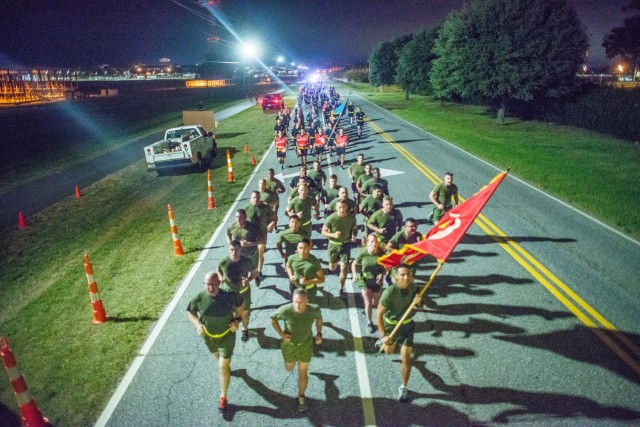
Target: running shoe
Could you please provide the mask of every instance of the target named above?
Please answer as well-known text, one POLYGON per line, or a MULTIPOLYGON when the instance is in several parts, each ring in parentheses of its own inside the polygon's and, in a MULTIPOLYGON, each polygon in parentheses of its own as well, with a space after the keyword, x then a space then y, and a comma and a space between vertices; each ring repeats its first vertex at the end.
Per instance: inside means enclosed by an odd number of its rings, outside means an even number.
POLYGON ((403 386, 400 386, 399 388, 398 399, 400 402, 405 403, 409 401, 408 392, 408 391, 407 387, 403 386))
POLYGON ((249 333, 248 329, 244 329, 243 331, 242 329, 242 333, 241 340, 243 342, 247 342, 249 338, 249 333))
POLYGON ((261 278, 260 276, 262 275, 258 274, 255 279, 255 283, 257 287, 260 287, 261 282, 261 278))
POLYGON ((339 292, 339 297, 343 299, 346 299, 347 297, 346 291, 344 289, 340 289, 339 292))
POLYGON ((301 412, 305 412, 308 408, 308 404, 307 406, 306 400, 304 396, 300 396, 299 398, 298 396, 298 411, 301 412))
POLYGON ((369 323, 368 325, 369 329, 369 331, 371 334, 375 333, 377 329, 376 328, 374 324, 373 323, 369 323))
POLYGON ((225 397, 220 397, 219 403, 218 410, 219 413, 223 413, 227 408, 227 398, 225 397))

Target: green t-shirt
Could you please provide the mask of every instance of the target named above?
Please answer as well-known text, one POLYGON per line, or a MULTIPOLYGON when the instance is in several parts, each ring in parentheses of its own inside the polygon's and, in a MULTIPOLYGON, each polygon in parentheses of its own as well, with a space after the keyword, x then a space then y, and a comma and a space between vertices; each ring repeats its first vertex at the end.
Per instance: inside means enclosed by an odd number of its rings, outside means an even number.
POLYGON ((307 176, 312 179, 315 183, 317 188, 319 189, 323 187, 324 183, 327 182, 327 177, 324 171, 320 170, 321 171, 310 170, 312 171, 308 171, 307 176))
MULTIPOLYGON (((344 200, 348 207, 348 211, 353 214, 355 214, 355 212, 356 202, 348 198, 344 200)), ((340 199, 334 199, 329 205, 328 207, 330 211, 335 212, 336 210, 336 206, 339 200, 340 199)))
POLYGON ((273 180, 269 179, 264 180, 266 181, 267 189, 274 193, 274 194, 278 194, 285 191, 285 188, 281 181, 275 178, 273 180))
POLYGON ((288 257, 292 255, 296 252, 297 245, 305 235, 300 233, 301 229, 297 233, 290 229, 286 229, 278 233, 276 243, 283 244, 286 256, 288 257))
POLYGON ((260 193, 260 201, 269 205, 272 204, 276 204, 279 200, 278 195, 272 191, 268 189, 267 190, 260 193))
POLYGON ((311 212, 315 202, 312 197, 307 196, 304 200, 299 197, 294 197, 288 205, 288 209, 295 213, 302 212, 301 222, 303 226, 311 221, 311 212))
POLYGON ((339 185, 334 188, 327 188, 323 190, 328 200, 331 201, 335 200, 338 196, 339 191, 342 187, 339 185))
POLYGON ((375 235, 386 242, 394 235, 402 224, 403 221, 401 212, 397 209, 393 208, 391 213, 387 214, 381 209, 374 212, 369 219, 367 225, 371 224, 377 228, 387 228, 386 233, 382 234, 375 232, 375 235))
MULTIPOLYGON (((242 228, 235 222, 228 227, 227 231, 227 235, 232 240, 245 240, 248 242, 256 242, 266 236, 264 236, 259 228, 248 220, 243 228, 242 228)), ((242 247, 242 255, 246 257, 251 257, 257 253, 257 246, 242 247)))
POLYGON ((321 311, 318 305, 309 303, 304 312, 298 313, 294 310, 292 302, 282 306, 270 317, 278 321, 284 321, 285 326, 283 331, 292 335, 292 343, 297 344, 301 344, 312 337, 312 327, 317 319, 322 319, 321 311))
POLYGON ((369 253, 366 247, 364 247, 355 259, 355 263, 361 267, 361 277, 364 279, 375 279, 377 275, 385 273, 385 268, 376 261, 383 254, 377 254, 373 255, 369 253))
POLYGON ((381 209, 382 207, 382 198, 376 198, 371 195, 369 195, 364 198, 360 204, 360 210, 363 210, 371 214, 381 209))
POLYGON ((399 249, 406 244, 413 244, 421 240, 422 240, 422 235, 418 232, 411 238, 407 238, 403 230, 399 230, 389 241, 394 249, 399 249))
POLYGON ((266 236, 267 232, 267 227, 270 222, 274 219, 274 214, 272 209, 266 204, 263 203, 257 206, 254 206, 250 204, 244 208, 246 212, 247 216, 247 221, 258 227, 263 235, 266 236))
MULTIPOLYGON (((380 304, 386 307, 385 318, 394 321, 399 321, 412 302, 418 290, 417 286, 413 283, 406 289, 401 289, 394 285, 388 287, 384 290, 380 299, 380 304)), ((410 319, 415 313, 415 311, 409 315, 410 319)))
POLYGON ((335 233, 336 231, 340 231, 341 235, 339 239, 329 239, 329 243, 336 243, 341 244, 350 240, 352 235, 352 230, 357 224, 355 216, 348 214, 344 217, 340 218, 336 212, 328 216, 324 225, 330 233, 335 233))
POLYGON ((361 189, 364 184, 369 180, 373 179, 373 177, 371 174, 367 175, 368 174, 362 173, 358 178, 356 182, 357 186, 357 187, 361 189))
POLYGON ((384 179, 380 178, 376 179, 372 178, 363 183, 363 184, 361 188, 361 193, 371 194, 373 186, 376 184, 378 184, 382 186, 382 190, 383 194, 387 195, 389 194, 388 187, 388 182, 384 179))
MULTIPOLYGON (((310 254, 303 261, 297 253, 288 257, 287 262, 287 266, 291 268, 296 278, 303 277, 306 279, 316 279, 318 271, 323 270, 320 262, 314 255, 310 254)), ((297 284, 300 285, 299 281, 295 280, 297 284)))
POLYGON ((433 191, 436 195, 436 200, 442 204, 447 208, 452 205, 452 199, 453 195, 458 193, 458 189, 455 184, 451 184, 448 188, 444 183, 440 183, 435 187, 433 191))
POLYGON ((252 267, 252 261, 242 255, 237 262, 232 262, 229 257, 226 257, 220 261, 217 271, 223 276, 223 283, 220 287, 226 291, 240 292, 242 288, 242 277, 249 277, 252 267))
POLYGON ((197 316, 200 321, 205 327, 210 335, 215 335, 220 334, 226 331, 233 319, 235 310, 242 305, 242 300, 237 292, 227 292, 220 290, 218 294, 214 297, 210 296, 206 291, 199 292, 188 304, 187 311, 197 316))
POLYGON ((363 173, 364 175, 364 165, 365 164, 361 165, 356 162, 357 163, 353 163, 350 165, 348 170, 352 178, 352 182, 357 182, 357 180, 363 173))

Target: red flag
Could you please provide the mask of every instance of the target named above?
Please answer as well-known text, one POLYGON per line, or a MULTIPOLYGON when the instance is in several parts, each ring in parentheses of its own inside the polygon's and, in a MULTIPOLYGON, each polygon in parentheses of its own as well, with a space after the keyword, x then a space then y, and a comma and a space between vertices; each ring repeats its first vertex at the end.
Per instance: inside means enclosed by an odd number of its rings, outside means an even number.
POLYGON ((425 236, 423 240, 413 245, 406 245, 399 249, 379 258, 378 262, 386 268, 391 268, 403 262, 410 265, 428 253, 434 256, 441 263, 446 262, 452 252, 505 177, 508 172, 502 172, 493 179, 490 183, 469 199, 447 212, 441 219, 425 236))

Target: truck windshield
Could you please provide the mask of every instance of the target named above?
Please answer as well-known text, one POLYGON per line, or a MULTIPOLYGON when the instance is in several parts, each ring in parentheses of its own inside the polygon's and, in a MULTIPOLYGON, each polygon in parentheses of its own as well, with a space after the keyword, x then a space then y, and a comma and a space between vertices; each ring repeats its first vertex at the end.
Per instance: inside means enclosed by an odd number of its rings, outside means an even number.
POLYGON ((167 131, 166 138, 169 139, 176 139, 189 140, 199 136, 197 131, 194 129, 176 129, 167 131))

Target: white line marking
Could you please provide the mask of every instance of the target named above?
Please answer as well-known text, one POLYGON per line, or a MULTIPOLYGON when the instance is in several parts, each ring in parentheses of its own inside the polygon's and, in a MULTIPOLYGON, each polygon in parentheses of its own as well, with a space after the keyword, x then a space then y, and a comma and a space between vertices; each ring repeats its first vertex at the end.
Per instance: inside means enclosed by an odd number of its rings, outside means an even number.
POLYGON ((105 427, 107 423, 118 405, 157 338, 169 319, 181 298, 192 281, 198 270, 202 262, 206 257, 216 239, 224 228, 231 214, 235 212, 235 209, 240 200, 244 197, 244 193, 252 182, 255 175, 262 165, 271 149, 271 145, 263 156, 260 162, 251 173, 244 188, 239 193, 234 202, 230 207, 222 221, 215 231, 198 258, 182 281, 178 290, 174 296, 165 308, 162 314, 142 348, 122 380, 97 421, 94 427, 105 427))
POLYGON ((348 297, 349 315, 354 346, 354 353, 359 383, 365 424, 367 427, 372 426, 376 426, 376 421, 367 367, 366 364, 363 342, 358 315, 358 308, 356 307, 355 300, 353 295, 354 289, 351 279, 348 279, 345 284, 348 297))

